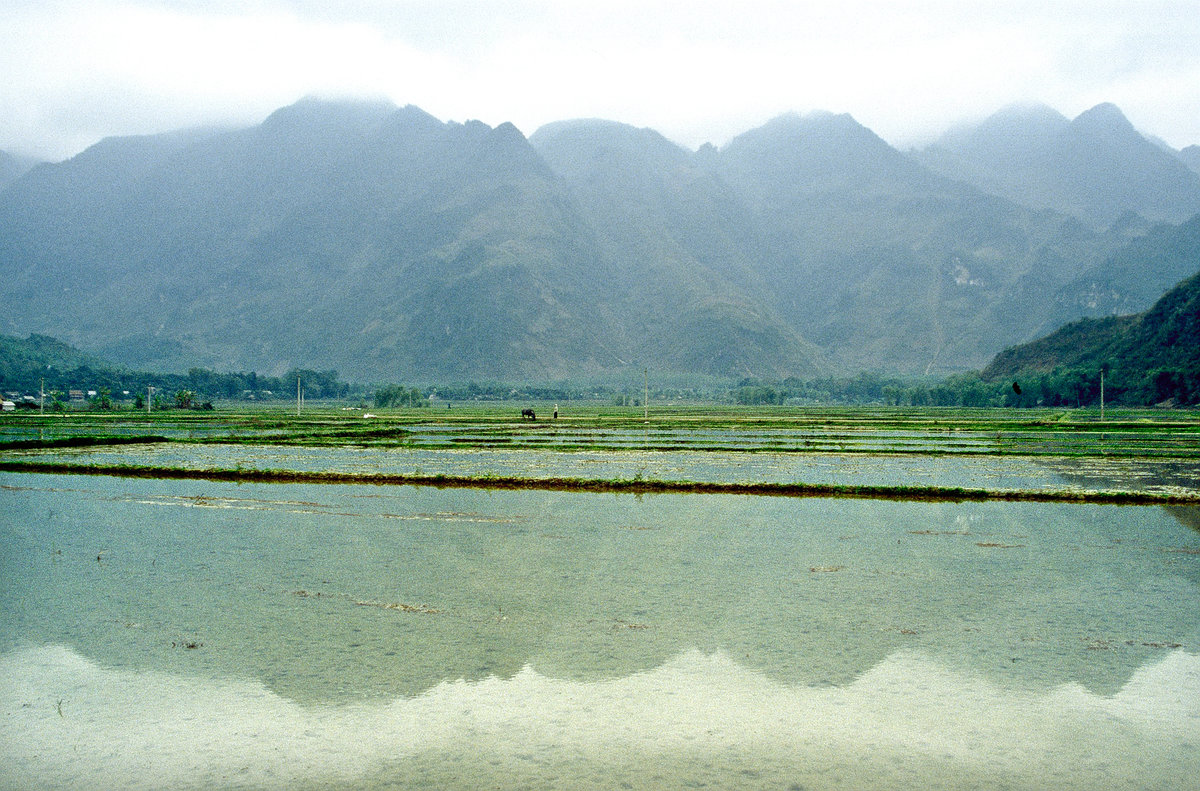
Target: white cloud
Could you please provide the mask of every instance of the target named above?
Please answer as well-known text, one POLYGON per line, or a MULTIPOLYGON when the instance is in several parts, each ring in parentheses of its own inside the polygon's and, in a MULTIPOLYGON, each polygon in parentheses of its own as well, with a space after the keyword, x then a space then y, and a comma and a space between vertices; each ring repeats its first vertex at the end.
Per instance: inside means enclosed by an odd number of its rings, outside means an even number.
POLYGON ((1180 146, 1200 141, 1199 17, 1190 1, 1104 2, 997 0, 986 2, 847 0, 841 2, 614 0, 607 3, 540 0, 436 0, 319 2, 315 0, 118 0, 12 1, 0 34, 0 147, 65 156, 106 134, 156 131, 201 123, 250 123, 307 93, 386 94, 400 103, 412 102, 445 119, 515 122, 526 134, 547 121, 576 116, 601 116, 655 128, 684 143, 719 142, 784 110, 826 109, 849 112, 894 144, 932 135, 962 117, 979 117, 1015 100, 1042 100, 1071 116, 1100 101, 1115 101, 1144 129, 1180 146))

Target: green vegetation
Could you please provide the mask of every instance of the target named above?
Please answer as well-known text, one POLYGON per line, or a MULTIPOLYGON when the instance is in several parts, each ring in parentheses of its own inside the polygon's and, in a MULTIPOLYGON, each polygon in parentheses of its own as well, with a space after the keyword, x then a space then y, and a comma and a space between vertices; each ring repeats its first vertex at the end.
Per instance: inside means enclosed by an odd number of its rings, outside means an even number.
POLYGON ((742 380, 732 392, 733 402, 746 405, 781 404, 836 404, 901 406, 970 407, 992 407, 1009 405, 1005 388, 982 380, 979 375, 972 373, 951 376, 944 379, 919 381, 864 372, 852 377, 803 380, 791 378, 778 382, 749 379, 742 380))
MULTIPOLYGON (((16 391, 37 395, 44 380, 50 409, 72 389, 97 390, 98 396, 82 406, 107 410, 130 404, 141 410, 149 386, 157 391, 152 408, 198 408, 218 402, 295 400, 297 377, 301 382, 306 400, 345 400, 361 403, 368 398, 368 387, 339 381, 336 371, 293 370, 281 377, 268 377, 253 372, 221 373, 195 367, 183 375, 128 371, 112 366, 48 337, 35 335, 26 340, 0 336, 0 391, 16 391)), ((651 402, 736 403, 746 405, 783 404, 864 404, 958 406, 992 406, 1004 404, 1002 388, 985 384, 972 374, 924 382, 866 373, 847 378, 763 380, 757 379, 728 380, 721 377, 654 374, 651 402)), ((387 384, 373 390, 373 405, 378 408, 430 406, 430 395, 443 402, 535 401, 564 403, 597 401, 625 405, 640 405, 644 393, 641 377, 630 376, 625 383, 615 380, 546 383, 479 381, 424 385, 387 384)))
MULTIPOLYGON (((650 403, 731 403, 747 406, 876 405, 900 407, 1098 407, 1104 370, 1106 405, 1200 404, 1200 274, 1178 285, 1143 315, 1078 321, 1041 340, 1002 352, 982 374, 963 373, 941 378, 905 378, 865 372, 850 377, 724 378, 704 375, 654 374, 650 403)), ((549 383, 470 381, 447 384, 388 384, 374 388, 342 382, 335 371, 292 370, 278 378, 250 372, 220 373, 196 367, 183 374, 136 372, 113 367, 47 336, 32 335, 25 340, 0 336, 0 391, 37 395, 44 381, 49 411, 86 408, 102 411, 145 407, 143 396, 153 387, 152 409, 210 409, 218 402, 294 400, 298 378, 307 401, 334 400, 361 405, 371 398, 375 408, 426 407, 436 402, 475 403, 505 401, 557 403, 601 402, 625 407, 642 404, 641 376, 549 383), (66 399, 71 390, 94 393, 88 400, 69 404, 66 399)))
POLYGON ((1200 504, 1200 491, 1184 482, 1200 460, 1200 410, 1113 409, 1101 421, 1097 410, 888 407, 652 405, 648 422, 641 407, 573 403, 557 419, 523 420, 516 405, 467 402, 452 410, 388 406, 370 418, 333 407, 315 408, 298 415, 285 408, 138 413, 91 412, 62 415, 11 412, 0 419, 0 470, 220 479, 242 481, 408 484, 497 488, 547 488, 638 493, 685 492, 795 496, 879 497, 952 501, 989 499, 1114 503, 1200 504), (548 459, 530 455, 533 469, 511 456, 512 468, 475 467, 439 474, 322 468, 322 454, 296 454, 301 469, 272 469, 262 463, 225 467, 243 457, 238 445, 259 458, 293 459, 286 447, 400 449, 435 452, 452 449, 610 453, 617 463, 630 451, 712 453, 720 466, 723 454, 782 454, 844 459, 846 466, 902 457, 1030 457, 1070 475, 1110 459, 1168 471, 1163 484, 1089 487, 979 488, 885 482, 876 486, 804 481, 670 480, 636 468, 602 478, 546 474, 548 459), (209 458, 215 462, 158 464, 162 445, 172 458, 209 458), (194 454, 174 450, 208 444, 220 446, 194 454), (265 456, 250 449, 274 446, 265 456))
POLYGON ((987 381, 1018 381, 1021 392, 1005 398, 1006 405, 1091 405, 1099 402, 1101 370, 1105 373, 1105 398, 1109 403, 1150 404, 1165 402, 1182 405, 1200 403, 1200 273, 1173 287, 1146 312, 1133 316, 1080 320, 1038 341, 1005 350, 982 372, 987 381))
POLYGON ((401 385, 390 385, 375 391, 373 404, 378 408, 415 407, 427 407, 429 403, 428 396, 415 387, 407 388, 401 385))
POLYGON ((26 339, 0 335, 0 392, 15 392, 38 396, 44 385, 48 410, 65 400, 72 389, 97 392, 84 406, 101 410, 115 409, 123 402, 133 402, 138 409, 145 408, 143 398, 151 388, 159 394, 152 405, 156 409, 171 407, 182 409, 201 408, 215 400, 250 401, 295 398, 298 378, 307 399, 330 399, 362 397, 367 388, 340 381, 337 372, 294 369, 279 377, 265 376, 254 372, 222 373, 196 367, 183 374, 132 371, 113 365, 47 336, 32 334, 26 339))
MULTIPOLYGON (((555 450, 619 450, 628 448, 662 450, 868 454, 1076 456, 1200 457, 1200 411, 1113 408, 1101 422, 1098 409, 998 409, 950 407, 754 406, 699 404, 667 406, 652 401, 649 422, 643 422, 643 408, 594 402, 563 407, 558 419, 522 420, 519 405, 465 402, 448 411, 419 407, 385 408, 369 419, 337 407, 308 408, 299 416, 290 407, 224 408, 206 411, 76 413, 63 416, 13 413, 0 420, 0 431, 21 445, 0 445, 0 449, 85 441, 247 444, 429 448, 533 448, 555 450)), ((550 415, 543 402, 532 402, 540 414, 550 415)))

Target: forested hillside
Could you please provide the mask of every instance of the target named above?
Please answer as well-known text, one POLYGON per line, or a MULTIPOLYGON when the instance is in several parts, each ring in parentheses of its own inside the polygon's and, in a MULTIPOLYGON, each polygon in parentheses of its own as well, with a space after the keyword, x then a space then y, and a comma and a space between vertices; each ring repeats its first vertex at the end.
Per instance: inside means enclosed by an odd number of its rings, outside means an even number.
POLYGON ((1077 403, 1093 403, 1099 399, 1100 371, 1105 371, 1105 397, 1110 401, 1137 404, 1171 403, 1178 404, 1200 404, 1200 271, 1165 294, 1151 309, 1137 315, 1078 320, 1035 342, 1005 350, 982 372, 987 381, 1016 381, 1023 392, 1017 403, 1034 402, 1065 394, 1068 404, 1072 395, 1077 403))

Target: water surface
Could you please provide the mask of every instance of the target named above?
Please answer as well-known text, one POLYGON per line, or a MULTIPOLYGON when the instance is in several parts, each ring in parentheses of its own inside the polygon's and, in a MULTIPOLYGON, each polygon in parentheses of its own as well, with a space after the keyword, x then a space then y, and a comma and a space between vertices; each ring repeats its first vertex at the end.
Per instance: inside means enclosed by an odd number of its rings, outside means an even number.
POLYGON ((528 478, 636 479, 675 481, 753 483, 794 483, 873 486, 929 486, 1004 491, 1105 491, 1195 495, 1200 485, 1200 460, 1139 457, 975 456, 670 450, 607 450, 573 451, 537 449, 465 449, 330 447, 169 444, 11 451, 5 457, 26 462, 145 466, 190 469, 257 469, 398 475, 509 476, 528 478))
POLYGON ((870 788, 1182 788, 1200 775, 1200 538, 1195 510, 1021 503, 948 504, 676 494, 647 496, 338 485, 251 484, 6 474, 0 482, 0 788, 576 787, 870 788))

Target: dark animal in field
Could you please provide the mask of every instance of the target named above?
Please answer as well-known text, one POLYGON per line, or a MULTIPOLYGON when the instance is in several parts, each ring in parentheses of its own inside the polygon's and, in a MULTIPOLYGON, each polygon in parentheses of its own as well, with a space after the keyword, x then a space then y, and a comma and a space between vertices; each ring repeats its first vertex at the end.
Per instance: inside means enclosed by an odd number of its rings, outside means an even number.
POLYGON ((522 410, 521 415, 523 419, 527 418, 531 420, 536 420, 536 415, 532 409, 527 408, 522 410))

